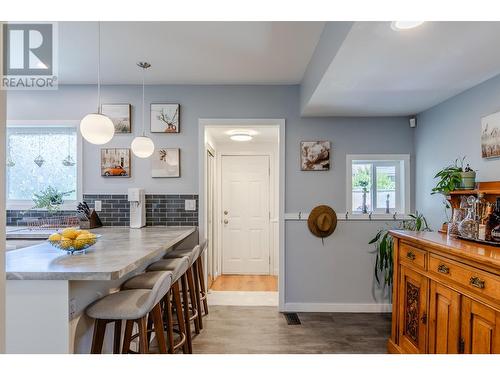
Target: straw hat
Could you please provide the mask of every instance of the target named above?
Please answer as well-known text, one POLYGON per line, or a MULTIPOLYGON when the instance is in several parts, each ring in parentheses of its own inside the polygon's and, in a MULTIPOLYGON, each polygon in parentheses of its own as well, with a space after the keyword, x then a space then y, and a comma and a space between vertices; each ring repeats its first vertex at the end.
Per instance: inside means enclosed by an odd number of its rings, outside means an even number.
POLYGON ((337 225, 337 217, 335 211, 330 207, 325 205, 321 205, 314 208, 309 215, 308 220, 308 225, 310 232, 316 236, 323 238, 331 235, 334 231, 337 225))

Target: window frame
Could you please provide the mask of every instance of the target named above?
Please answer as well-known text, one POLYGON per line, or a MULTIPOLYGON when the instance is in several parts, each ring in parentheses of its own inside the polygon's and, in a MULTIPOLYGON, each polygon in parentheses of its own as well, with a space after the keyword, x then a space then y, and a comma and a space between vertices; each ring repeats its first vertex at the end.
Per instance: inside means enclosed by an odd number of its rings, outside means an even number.
MULTIPOLYGON (((7 123, 7 130, 10 127, 14 128, 29 127, 71 127, 75 128, 77 140, 76 143, 77 148, 76 152, 77 182, 76 200, 65 201, 61 207, 61 210, 65 210, 73 211, 77 209, 77 205, 83 198, 83 189, 82 191, 83 181, 82 177, 83 175, 83 146, 82 137, 79 131, 79 120, 9 120, 7 123)), ((6 194, 6 210, 30 210, 33 206, 33 200, 9 200, 6 194)), ((36 209, 40 211, 46 211, 46 209, 36 209)), ((7 185, 7 173, 5 183, 7 185)), ((5 147, 9 147, 7 143, 5 147)))
POLYGON ((346 211, 359 217, 363 216, 367 216, 379 218, 393 218, 394 214, 407 216, 410 212, 411 196, 411 191, 410 178, 411 174, 410 165, 410 154, 346 154, 346 211), (361 164, 371 164, 372 186, 370 193, 374 208, 371 213, 364 214, 360 211, 352 211, 352 170, 353 162, 361 164), (396 177, 399 171, 399 177, 396 178, 396 208, 391 210, 390 214, 385 214, 385 207, 380 208, 376 207, 376 166, 382 166, 387 165, 396 165, 396 177))

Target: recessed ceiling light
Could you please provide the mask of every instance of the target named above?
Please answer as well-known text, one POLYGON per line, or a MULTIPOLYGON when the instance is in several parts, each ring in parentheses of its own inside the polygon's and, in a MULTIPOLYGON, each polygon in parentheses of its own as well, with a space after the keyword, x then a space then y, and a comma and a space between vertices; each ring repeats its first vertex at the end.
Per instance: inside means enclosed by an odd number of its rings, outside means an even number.
POLYGON ((394 21, 392 22, 391 23, 391 28, 396 31, 403 30, 405 30, 415 28, 420 26, 426 21, 394 21))
POLYGON ((253 138, 250 134, 246 133, 235 133, 230 136, 230 138, 231 140, 241 142, 249 141, 253 138))

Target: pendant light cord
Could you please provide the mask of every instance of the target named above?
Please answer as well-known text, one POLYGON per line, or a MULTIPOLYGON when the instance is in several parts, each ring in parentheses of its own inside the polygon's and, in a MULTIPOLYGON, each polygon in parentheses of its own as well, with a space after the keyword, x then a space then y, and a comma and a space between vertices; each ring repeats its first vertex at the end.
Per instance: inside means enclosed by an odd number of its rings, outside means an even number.
POLYGON ((97 113, 101 114, 100 113, 101 94, 100 89, 100 71, 101 51, 101 25, 99 20, 98 22, 98 58, 97 79, 98 79, 97 86, 98 106, 97 113))
POLYGON ((142 78, 142 136, 146 135, 145 134, 145 120, 144 122, 145 116, 145 72, 146 68, 143 67, 142 78))

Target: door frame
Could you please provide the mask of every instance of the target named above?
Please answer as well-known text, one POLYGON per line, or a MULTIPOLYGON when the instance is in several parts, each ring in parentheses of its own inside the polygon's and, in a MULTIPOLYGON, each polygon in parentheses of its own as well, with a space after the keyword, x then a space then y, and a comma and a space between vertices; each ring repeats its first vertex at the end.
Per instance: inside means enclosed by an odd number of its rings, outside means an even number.
MULTIPOLYGON (((268 170, 271 171, 271 166, 274 161, 273 154, 257 151, 235 151, 227 152, 223 151, 218 154, 218 158, 216 160, 218 166, 217 181, 216 185, 218 198, 217 212, 220 213, 223 211, 223 199, 222 195, 223 177, 222 158, 229 156, 264 156, 268 158, 268 170)), ((271 252, 274 248, 272 241, 272 219, 274 218, 269 217, 268 229, 269 251, 268 255, 270 259, 268 270, 268 275, 274 275, 275 259, 274 252, 271 257, 271 252)), ((224 254, 223 243, 223 226, 221 225, 222 217, 217 223, 218 236, 220 245, 219 258, 221 274, 223 273, 223 258, 224 254)), ((271 175, 269 172, 268 189, 269 198, 268 201, 268 211, 271 212, 271 202, 276 189, 272 189, 273 185, 271 179, 271 175)))
POLYGON ((279 311, 284 311, 285 307, 285 282, 286 278, 285 269, 285 173, 286 166, 285 153, 285 119, 232 119, 202 118, 198 120, 198 126, 199 174, 199 228, 201 238, 205 238, 206 228, 206 184, 205 180, 206 172, 206 160, 205 127, 252 126, 274 126, 278 128, 278 159, 279 163, 278 174, 278 190, 279 194, 278 201, 278 229, 279 255, 278 264, 279 273, 278 277, 279 285, 278 291, 279 297, 279 311))

